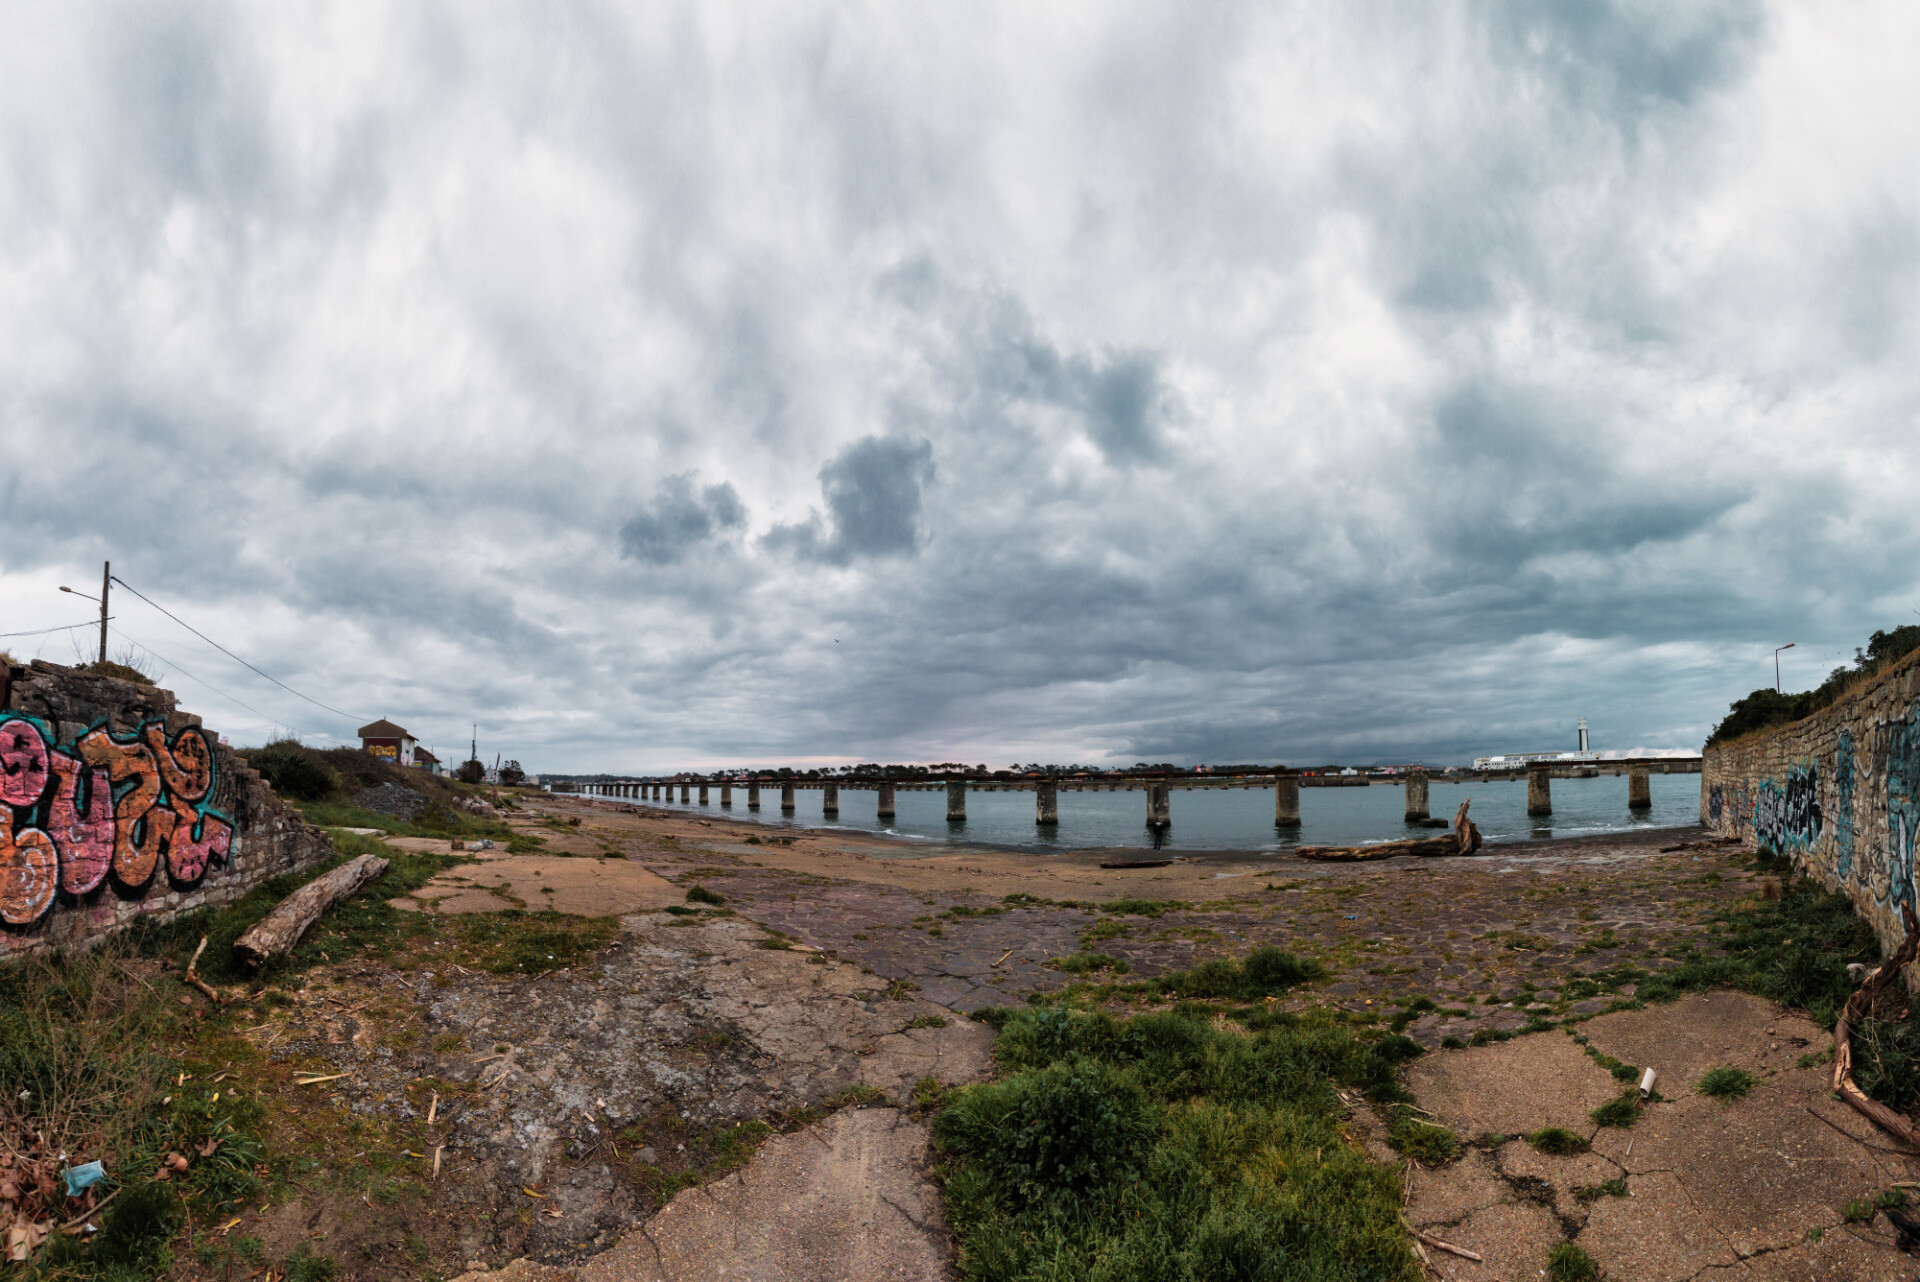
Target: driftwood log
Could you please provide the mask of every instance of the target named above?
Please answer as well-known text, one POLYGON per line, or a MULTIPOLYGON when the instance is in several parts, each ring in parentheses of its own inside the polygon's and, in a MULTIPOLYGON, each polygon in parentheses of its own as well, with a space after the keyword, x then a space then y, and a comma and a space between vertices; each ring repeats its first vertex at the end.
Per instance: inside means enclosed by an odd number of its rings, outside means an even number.
POLYGON ((246 963, 257 966, 273 955, 291 949, 327 907, 338 900, 351 895, 384 872, 389 865, 386 859, 370 854, 355 858, 297 889, 237 940, 234 949, 246 963))
POLYGON ((1900 1114, 1868 1097, 1852 1078, 1851 1025, 1870 1012, 1880 991, 1920 955, 1920 926, 1910 905, 1902 904, 1901 909, 1907 932, 1906 939, 1890 958, 1868 975, 1843 1008, 1835 1028, 1834 1090, 1852 1107, 1891 1134, 1920 1150, 1920 1128, 1900 1114))
POLYGON ((1340 847, 1304 846, 1294 851, 1297 857, 1310 860, 1356 862, 1379 860, 1398 856, 1439 857, 1472 854, 1478 851, 1482 843, 1481 833, 1468 817, 1469 800, 1461 803, 1449 834, 1445 837, 1392 841, 1369 845, 1340 847))

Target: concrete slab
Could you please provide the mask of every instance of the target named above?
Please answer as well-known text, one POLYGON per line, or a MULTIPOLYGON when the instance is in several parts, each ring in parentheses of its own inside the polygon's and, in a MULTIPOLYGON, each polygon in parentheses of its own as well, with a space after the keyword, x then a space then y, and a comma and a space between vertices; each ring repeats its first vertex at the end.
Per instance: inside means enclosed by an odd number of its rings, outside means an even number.
POLYGON ((1633 1197, 1625 1199, 1606 1198, 1594 1204, 1578 1243, 1601 1265, 1605 1276, 1639 1282, 1684 1282, 1710 1268, 1737 1266, 1738 1258, 1710 1221, 1695 1208, 1686 1189, 1672 1172, 1659 1171, 1633 1179, 1633 1197))
POLYGON ((1427 1055, 1407 1066, 1405 1080, 1421 1106, 1466 1138, 1494 1133, 1520 1135, 1547 1126, 1560 1126, 1590 1136, 1594 1130, 1588 1112, 1618 1095, 1619 1085, 1564 1033, 1556 1031, 1516 1038, 1504 1043, 1427 1055))
POLYGON ((1811 1282, 1845 1278, 1851 1282, 1911 1282, 1920 1276, 1920 1262, 1896 1249, 1884 1218, 1869 1224, 1824 1231, 1817 1242, 1805 1241, 1785 1250, 1764 1254, 1746 1261, 1746 1276, 1757 1282, 1811 1282))
MULTIPOLYGON (((1683 1185, 1689 1200, 1741 1257, 1796 1245, 1811 1229, 1838 1226, 1848 1201, 1875 1196, 1884 1187, 1885 1174, 1872 1153, 1798 1106, 1795 1096, 1767 1083, 1742 1100, 1726 1102, 1698 1096, 1649 1109, 1633 1130, 1631 1154, 1621 1147, 1618 1159, 1632 1174, 1637 1195, 1644 1173, 1671 1172, 1683 1185)), ((1604 1142, 1611 1149, 1618 1133, 1604 1142)))
POLYGON ((1474 1212, 1512 1199, 1512 1190, 1496 1171, 1492 1160, 1485 1152, 1476 1149, 1467 1151, 1458 1161, 1436 1170, 1412 1166, 1407 1173, 1407 1219, 1416 1226, 1426 1228, 1455 1224, 1474 1212))
POLYGON ((578 1269, 578 1282, 704 1282, 709 1279, 753 1279, 757 1282, 839 1282, 843 1279, 870 1279, 874 1282, 946 1282, 952 1275, 938 1192, 928 1174, 927 1126, 892 1108, 844 1110, 814 1128, 768 1140, 748 1167, 704 1188, 685 1190, 637 1232, 578 1269))
POLYGON ((1577 1188, 1597 1185, 1621 1176, 1623 1172, 1618 1165, 1597 1153, 1554 1155, 1540 1153, 1524 1141, 1513 1141, 1500 1147, 1494 1158, 1494 1167, 1499 1177, 1517 1190, 1526 1189, 1540 1193, 1550 1198, 1552 1208, 1564 1225, 1582 1225, 1589 1216, 1590 1204, 1581 1201, 1574 1195, 1577 1188))
POLYGON ((655 910, 685 902, 685 890, 630 860, 536 855, 519 855, 451 868, 435 876, 410 895, 389 902, 396 908, 446 915, 489 912, 515 907, 536 911, 546 909, 579 916, 608 916, 655 910))
POLYGON ((1436 1273, 1450 1282, 1511 1282, 1543 1276, 1551 1247, 1564 1238, 1561 1227, 1549 1209, 1534 1203, 1503 1202, 1474 1212, 1464 1221, 1434 1235, 1482 1255, 1483 1261, 1474 1262, 1426 1247, 1428 1258, 1436 1273))
POLYGON ((1832 1045, 1831 1035, 1803 1015, 1786 1012, 1764 998, 1732 990, 1689 994, 1672 1003, 1595 1017, 1579 1027, 1595 1049, 1635 1066, 1656 1068, 1658 1092, 1673 1100, 1692 1094, 1699 1079, 1713 1068, 1728 1065, 1759 1073, 1790 1070, 1803 1054, 1820 1054, 1832 1045))

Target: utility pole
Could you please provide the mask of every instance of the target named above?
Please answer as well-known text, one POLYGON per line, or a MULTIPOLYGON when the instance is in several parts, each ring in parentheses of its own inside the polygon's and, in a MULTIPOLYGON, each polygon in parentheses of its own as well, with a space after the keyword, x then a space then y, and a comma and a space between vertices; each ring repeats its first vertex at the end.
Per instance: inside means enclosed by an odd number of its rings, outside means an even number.
POLYGON ((108 601, 111 580, 110 561, 103 562, 103 582, 100 600, 100 637, 99 662, 102 666, 107 662, 108 644, 108 601))

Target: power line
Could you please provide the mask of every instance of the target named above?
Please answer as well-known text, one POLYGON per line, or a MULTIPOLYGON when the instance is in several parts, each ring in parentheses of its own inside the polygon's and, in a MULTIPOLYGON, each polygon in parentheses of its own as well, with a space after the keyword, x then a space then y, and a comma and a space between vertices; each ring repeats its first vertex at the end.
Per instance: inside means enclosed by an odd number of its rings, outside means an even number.
MULTIPOLYGON (((57 632, 74 630, 84 628, 90 629, 100 626, 100 620, 91 620, 84 623, 35 631, 27 631, 7 633, 0 633, 0 639, 29 636, 44 636, 57 632)), ((115 616, 109 616, 110 621, 115 616)))
POLYGON ((140 592, 115 575, 112 580, 213 647, 260 676, 292 694, 315 706, 351 721, 359 718, 310 697, 294 689, 222 646, 140 592))
MULTIPOLYGON (((121 635, 126 636, 157 659, 216 694, 260 718, 271 725, 279 725, 278 719, 261 712, 193 673, 128 632, 122 628, 121 635)), ((299 733, 298 727, 290 727, 297 737, 299 733)))

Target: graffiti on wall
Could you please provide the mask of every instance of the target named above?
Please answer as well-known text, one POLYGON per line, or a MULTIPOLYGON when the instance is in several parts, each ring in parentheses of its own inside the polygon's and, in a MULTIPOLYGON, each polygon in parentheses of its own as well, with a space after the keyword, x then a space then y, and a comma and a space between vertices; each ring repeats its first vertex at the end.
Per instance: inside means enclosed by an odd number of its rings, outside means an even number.
POLYGON ((1897 912, 1900 905, 1910 905, 1920 912, 1920 901, 1916 901, 1914 868, 1916 840, 1920 835, 1920 703, 1909 709, 1906 718, 1891 724, 1886 753, 1887 841, 1887 876, 1875 885, 1884 885, 1887 891, 1882 903, 1897 912))
POLYGON ((1756 841, 1762 850, 1777 854, 1807 850, 1816 842, 1821 832, 1823 816, 1818 794, 1818 767, 1811 764, 1790 769, 1785 787, 1771 780, 1763 781, 1756 790, 1753 805, 1753 828, 1756 841))
POLYGON ((225 864, 232 846, 233 824, 213 808, 215 758, 205 734, 195 726, 183 729, 169 741, 162 721, 149 721, 127 737, 94 727, 64 747, 39 719, 0 712, 0 920, 15 927, 33 924, 51 908, 60 894, 82 897, 110 881, 120 890, 136 897, 150 887, 162 866, 174 883, 195 884, 213 864, 225 864))
POLYGON ((1836 877, 1843 882, 1851 876, 1854 860, 1854 791, 1856 768, 1853 736, 1850 731, 1843 730, 1838 733, 1834 769, 1835 800, 1833 822, 1836 877))

